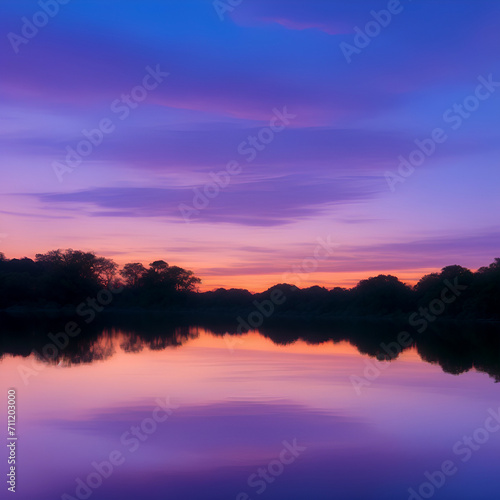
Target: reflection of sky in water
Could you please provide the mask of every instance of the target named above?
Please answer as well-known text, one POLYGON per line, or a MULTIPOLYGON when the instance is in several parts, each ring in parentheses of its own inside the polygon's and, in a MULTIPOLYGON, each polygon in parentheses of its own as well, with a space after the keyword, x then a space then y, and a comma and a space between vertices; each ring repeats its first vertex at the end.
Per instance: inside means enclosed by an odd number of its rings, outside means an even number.
POLYGON ((231 352, 224 339, 203 334, 179 348, 135 353, 123 353, 116 338, 115 355, 105 361, 69 367, 46 367, 25 386, 17 375, 18 365, 31 366, 32 359, 7 357, 0 366, 2 378, 18 389, 19 435, 18 492, 15 498, 49 500, 67 493, 74 497, 77 477, 85 478, 92 470, 91 462, 106 460, 113 450, 121 451, 126 461, 92 494, 91 499, 235 499, 240 491, 248 493, 251 499, 406 499, 408 486, 418 487, 426 470, 435 471, 446 458, 454 460, 459 470, 435 496, 440 499, 498 499, 500 491, 496 461, 500 450, 500 433, 494 434, 465 464, 451 451, 455 442, 484 424, 488 408, 498 408, 497 387, 487 375, 471 372, 458 376, 444 374, 438 366, 422 363, 414 350, 407 351, 357 396, 348 377, 362 374, 368 360, 347 343, 310 346, 301 341, 289 346, 277 346, 255 334, 249 334, 231 352), (284 441, 292 442, 307 447, 261 495, 246 484, 249 476, 279 457, 284 441), (134 452, 120 441, 120 436, 152 415, 156 399, 169 397, 178 407, 134 452))

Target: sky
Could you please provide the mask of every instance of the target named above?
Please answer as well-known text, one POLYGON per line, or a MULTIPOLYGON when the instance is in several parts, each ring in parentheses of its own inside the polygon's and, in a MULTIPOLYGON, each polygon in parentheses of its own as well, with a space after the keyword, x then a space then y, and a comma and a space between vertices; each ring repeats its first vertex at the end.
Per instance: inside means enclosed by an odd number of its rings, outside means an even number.
POLYGON ((500 255, 499 140, 500 84, 499 41, 500 3, 494 0, 450 1, 225 0, 141 1, 50 0, 42 1, 2 1, 0 20, 0 250, 9 258, 28 257, 57 248, 89 250, 121 263, 163 261, 193 270, 203 281, 202 288, 235 287, 259 291, 285 281, 301 286, 350 286, 369 276, 392 273, 410 284, 425 274, 456 263, 476 270, 500 255))

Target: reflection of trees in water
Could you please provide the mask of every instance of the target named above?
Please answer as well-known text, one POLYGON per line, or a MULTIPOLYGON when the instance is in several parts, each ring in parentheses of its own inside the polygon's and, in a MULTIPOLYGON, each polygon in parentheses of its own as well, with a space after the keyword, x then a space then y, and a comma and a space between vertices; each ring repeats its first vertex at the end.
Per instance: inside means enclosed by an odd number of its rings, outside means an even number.
POLYGON ((34 348, 34 352, 35 358, 39 361, 45 362, 52 365, 57 365, 68 366, 95 362, 96 361, 102 361, 112 357, 116 352, 116 347, 115 338, 108 329, 103 329, 97 336, 93 335, 92 338, 84 339, 88 341, 86 342, 82 338, 68 344, 67 348, 58 350, 58 355, 53 358, 46 358, 43 354, 43 347, 39 350, 34 348))
POLYGON ((116 335, 121 337, 120 348, 126 352, 139 352, 146 348, 153 350, 163 350, 167 348, 179 347, 186 343, 187 341, 198 337, 198 332, 187 326, 180 326, 173 329, 164 329, 160 332, 156 332, 151 335, 151 332, 148 333, 143 330, 139 331, 131 329, 118 330, 114 329, 116 335))
POLYGON ((481 325, 480 329, 476 326, 463 326, 459 329, 450 328, 431 332, 416 343, 417 351, 422 359, 427 362, 440 365, 445 372, 457 375, 468 371, 472 369, 489 374, 496 382, 500 382, 500 327, 491 325, 481 325))
MULTIPOLYGON (((396 342, 399 332, 406 329, 413 339, 413 344, 421 358, 428 363, 438 364, 444 372, 457 375, 473 369, 489 374, 496 382, 500 381, 500 325, 486 323, 469 325, 450 323, 435 325, 424 334, 417 334, 403 324, 398 325, 392 322, 340 321, 326 322, 269 318, 259 330, 260 334, 278 345, 288 345, 300 339, 310 345, 318 345, 329 342, 336 343, 347 341, 362 354, 389 361, 398 355, 388 355, 383 346, 396 342)), ((0 347, 0 356, 9 355, 28 357, 33 351, 38 359, 48 363, 66 366, 109 359, 119 350, 129 353, 138 353, 145 349, 156 350, 179 347, 196 338, 204 331, 217 337, 221 337, 236 330, 236 321, 221 319, 165 316, 160 314, 131 315, 104 316, 98 321, 82 327, 82 333, 71 339, 67 347, 60 350, 54 359, 47 360, 42 356, 43 348, 49 341, 47 333, 63 331, 67 319, 38 318, 34 319, 4 317, 1 324, 0 347)))

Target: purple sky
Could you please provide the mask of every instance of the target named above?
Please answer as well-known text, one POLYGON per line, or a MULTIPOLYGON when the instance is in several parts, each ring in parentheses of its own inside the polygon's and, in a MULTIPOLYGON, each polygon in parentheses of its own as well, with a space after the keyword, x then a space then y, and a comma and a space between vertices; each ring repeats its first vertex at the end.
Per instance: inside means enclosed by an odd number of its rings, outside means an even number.
POLYGON ((37 1, 3 2, 0 26, 3 42, 0 58, 0 141, 1 161, 0 249, 10 258, 66 247, 90 250, 116 259, 120 263, 159 259, 192 269, 204 280, 204 287, 236 286, 259 290, 277 282, 312 258, 319 238, 330 238, 336 249, 309 272, 300 271, 295 284, 350 285, 367 276, 390 272, 410 281, 427 272, 455 263, 474 268, 489 264, 499 253, 499 156, 500 66, 498 60, 500 4, 494 1, 344 2, 338 1, 246 0, 220 17, 211 1, 71 1, 46 20, 37 1), (385 174, 398 175, 399 157, 409 158, 416 145, 439 128, 446 140, 431 147, 436 150, 391 189, 385 174), (375 25, 372 11, 386 10, 390 4, 394 11, 385 28, 375 25), (85 144, 84 132, 106 127, 98 145, 85 144), (213 190, 211 173, 225 171, 230 164, 234 170, 218 179, 224 186, 213 190), (75 163, 67 164, 68 147, 87 154, 75 163), (363 46, 362 32, 379 31, 363 46), (212 198, 194 197, 205 190, 212 198), (42 27, 27 26, 33 20, 42 27))

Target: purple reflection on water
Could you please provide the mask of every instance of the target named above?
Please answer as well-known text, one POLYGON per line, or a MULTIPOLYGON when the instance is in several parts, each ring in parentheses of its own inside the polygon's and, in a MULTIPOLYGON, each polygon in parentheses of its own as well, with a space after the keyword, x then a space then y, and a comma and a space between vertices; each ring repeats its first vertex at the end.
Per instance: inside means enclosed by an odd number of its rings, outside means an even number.
MULTIPOLYGON (((205 333, 176 349, 154 349, 131 353, 117 347, 113 356, 103 361, 76 364, 68 368, 36 365, 40 372, 24 387, 19 386, 18 500, 134 499, 298 499, 408 499, 410 486, 418 491, 427 473, 440 469, 444 460, 453 460, 458 471, 435 491, 435 499, 499 499, 500 491, 496 461, 500 450, 500 432, 492 433, 465 463, 453 450, 456 442, 485 424, 489 407, 498 411, 498 387, 487 375, 473 371, 457 376, 444 373, 439 366, 423 362, 413 349, 393 361, 358 395, 350 381, 351 375, 363 375, 368 359, 348 344, 310 345, 301 342, 279 347, 256 335, 246 335, 243 348, 230 352, 223 339, 205 333), (179 406, 163 421, 152 421, 159 400, 167 395, 179 406), (122 460, 106 478, 97 477, 92 462, 102 463, 118 452, 122 460), (290 460, 282 461, 285 442, 300 452, 290 460), (79 480, 101 485, 77 489, 79 480)), ((0 369, 11 377, 26 360, 16 357, 3 359, 0 369)))
MULTIPOLYGON (((126 444, 120 441, 121 435, 151 416, 153 407, 136 406, 112 408, 75 420, 58 419, 41 423, 52 428, 54 433, 66 434, 75 443, 88 441, 93 444, 88 449, 77 447, 65 458, 70 460, 72 473, 68 470, 46 489, 47 494, 36 494, 40 500, 60 498, 63 492, 75 497, 76 477, 85 478, 92 470, 91 461, 101 462, 114 450, 119 450, 126 459, 90 496, 96 499, 118 498, 128 500, 141 498, 156 499, 235 499, 240 492, 248 493, 248 498, 289 499, 381 499, 408 498, 407 487, 418 486, 424 479, 423 472, 438 468, 444 459, 454 459, 460 471, 439 492, 439 498, 499 498, 500 485, 492 481, 499 444, 498 437, 492 435, 492 444, 477 452, 471 464, 463 464, 458 457, 440 443, 427 443, 421 448, 407 449, 398 435, 390 436, 369 422, 343 414, 332 414, 281 401, 255 403, 236 401, 179 408, 149 436, 142 434, 145 438, 136 448, 128 433, 126 444), (248 478, 278 459, 283 448, 283 440, 302 449, 292 463, 285 465, 278 475, 267 474, 266 481, 255 478, 250 486, 248 478), (486 482, 476 481, 482 475, 486 482)), ((407 431, 411 435, 413 425, 433 427, 432 419, 427 422, 408 422, 407 431)), ((54 454, 51 459, 56 467, 62 455, 54 454)), ((62 451, 68 448, 68 440, 59 442, 62 451)))

